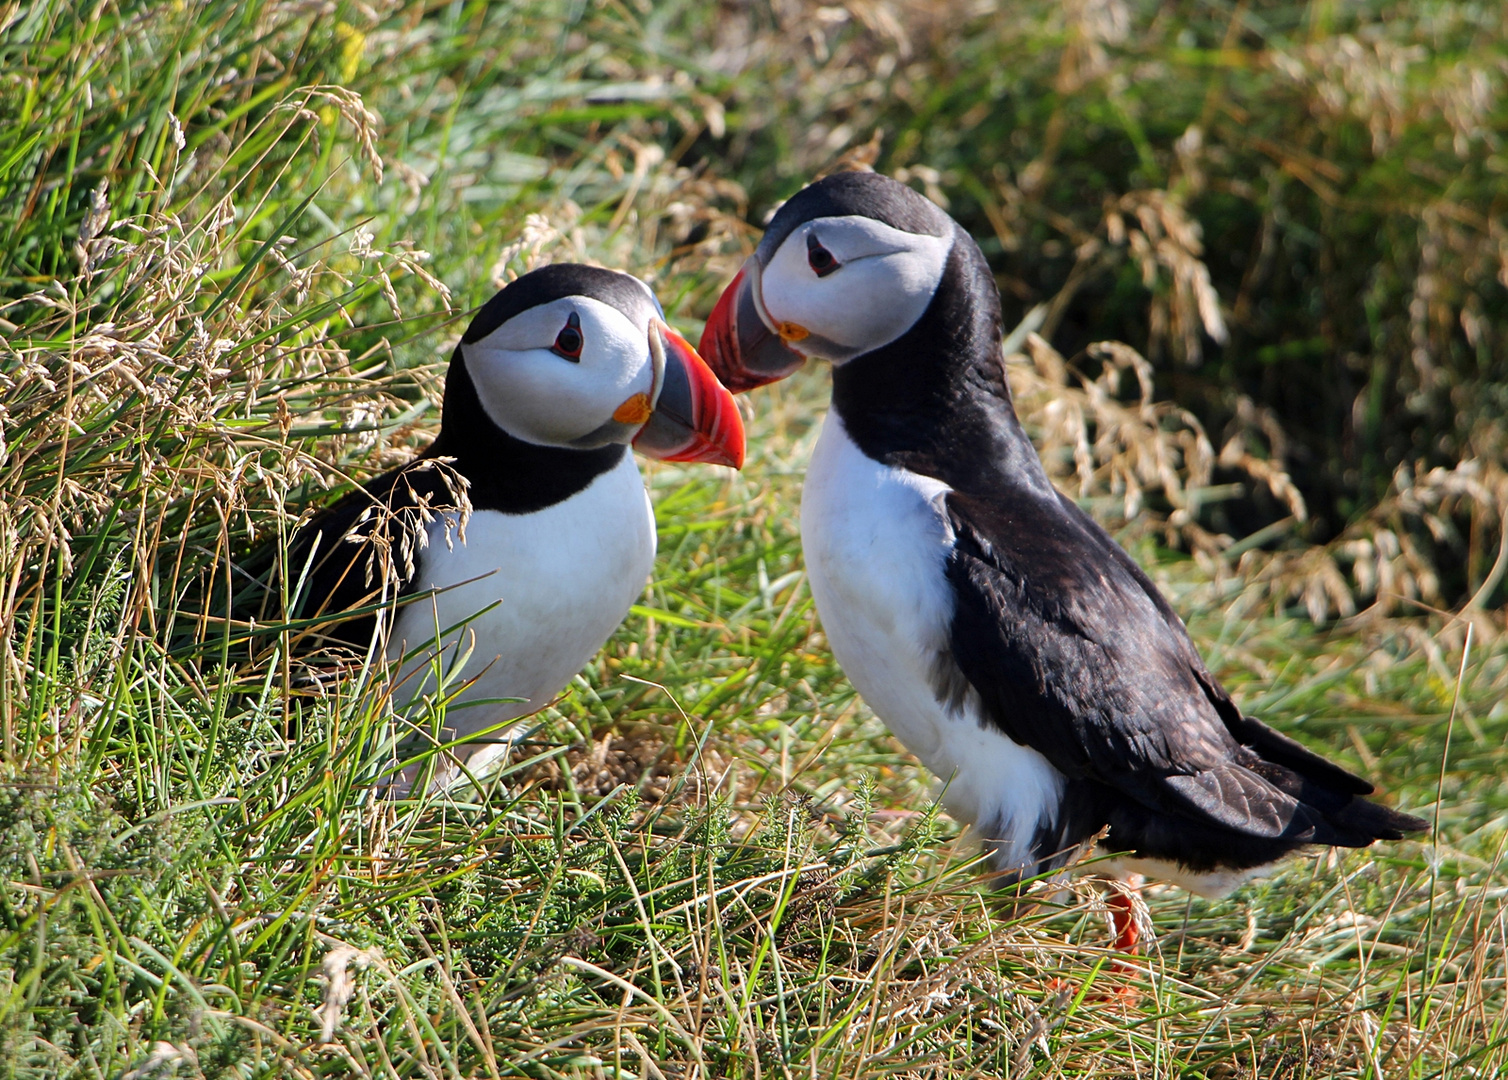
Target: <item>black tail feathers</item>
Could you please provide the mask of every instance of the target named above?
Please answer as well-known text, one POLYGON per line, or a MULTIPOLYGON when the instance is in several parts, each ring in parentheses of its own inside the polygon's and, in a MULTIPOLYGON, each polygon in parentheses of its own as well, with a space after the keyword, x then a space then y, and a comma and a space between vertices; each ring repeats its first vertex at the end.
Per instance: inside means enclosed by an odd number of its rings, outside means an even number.
POLYGON ((1359 797, 1353 797, 1343 807, 1326 815, 1327 822, 1338 831, 1336 838, 1326 842, 1348 847, 1365 847, 1378 840, 1401 840, 1408 834, 1427 830, 1430 826, 1428 822, 1412 815, 1400 812, 1359 797))

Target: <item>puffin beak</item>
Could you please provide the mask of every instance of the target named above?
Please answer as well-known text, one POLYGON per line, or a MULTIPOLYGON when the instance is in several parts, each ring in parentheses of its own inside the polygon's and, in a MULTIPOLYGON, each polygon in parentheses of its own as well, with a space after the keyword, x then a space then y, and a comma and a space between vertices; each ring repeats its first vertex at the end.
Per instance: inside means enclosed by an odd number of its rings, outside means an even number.
MULTIPOLYGON (((651 457, 672 461, 714 463, 740 469, 745 457, 745 435, 737 404, 690 343, 666 325, 654 319, 650 325, 649 341, 656 374, 650 401, 643 403, 649 410, 647 419, 632 442, 635 449, 651 457)), ((642 394, 619 407, 621 411, 642 394)))
POLYGON ((806 335, 801 327, 786 327, 784 334, 771 329, 771 322, 763 308, 760 286, 760 267, 756 256, 751 256, 718 301, 706 325, 700 344, 700 351, 723 384, 736 393, 777 381, 795 372, 806 359, 787 345, 787 341, 799 340, 806 335))

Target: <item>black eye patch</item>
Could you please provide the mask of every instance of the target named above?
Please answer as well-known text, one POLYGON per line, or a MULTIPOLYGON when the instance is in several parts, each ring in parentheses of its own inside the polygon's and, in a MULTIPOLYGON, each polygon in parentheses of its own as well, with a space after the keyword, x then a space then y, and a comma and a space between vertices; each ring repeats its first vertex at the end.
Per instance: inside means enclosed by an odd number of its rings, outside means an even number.
POLYGON ((580 328, 580 321, 577 313, 571 312, 566 324, 559 333, 551 350, 557 355, 574 362, 580 363, 580 356, 584 343, 584 338, 580 328))
POLYGON ((813 232, 807 234, 808 263, 810 267, 819 278, 827 276, 840 268, 842 264, 835 259, 831 252, 825 249, 813 232))

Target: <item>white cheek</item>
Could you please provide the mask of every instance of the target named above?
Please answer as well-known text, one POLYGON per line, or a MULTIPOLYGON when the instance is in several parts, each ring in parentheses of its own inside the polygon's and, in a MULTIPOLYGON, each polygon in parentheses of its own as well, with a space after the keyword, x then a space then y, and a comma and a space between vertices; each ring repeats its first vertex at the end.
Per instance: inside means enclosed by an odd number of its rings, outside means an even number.
POLYGON ((566 445, 599 429, 634 392, 650 392, 652 378, 646 329, 637 326, 619 310, 591 297, 573 295, 520 313, 488 336, 462 346, 468 371, 484 409, 495 423, 510 434, 535 444, 566 445), (576 315, 583 343, 580 358, 576 363, 553 352, 550 345, 571 316, 576 315))
POLYGON ((612 416, 613 411, 635 392, 649 393, 652 380, 645 343, 637 350, 644 358, 623 362, 637 354, 624 351, 621 343, 595 342, 584 349, 581 363, 572 363, 545 349, 513 350, 488 349, 482 344, 463 345, 467 366, 485 411, 500 428, 526 441, 548 445, 565 445, 597 429, 612 416))
POLYGON ((841 359, 876 349, 898 338, 922 316, 938 288, 951 244, 950 239, 907 234, 907 249, 858 258, 820 279, 806 263, 804 244, 784 243, 761 278, 765 308, 776 322, 794 322, 819 336, 849 349, 841 359))
POLYGON ((589 334, 580 358, 579 373, 582 383, 582 407, 590 411, 605 410, 608 416, 632 393, 650 391, 652 372, 647 333, 629 323, 626 319, 619 318, 611 321, 583 321, 583 332, 589 334))

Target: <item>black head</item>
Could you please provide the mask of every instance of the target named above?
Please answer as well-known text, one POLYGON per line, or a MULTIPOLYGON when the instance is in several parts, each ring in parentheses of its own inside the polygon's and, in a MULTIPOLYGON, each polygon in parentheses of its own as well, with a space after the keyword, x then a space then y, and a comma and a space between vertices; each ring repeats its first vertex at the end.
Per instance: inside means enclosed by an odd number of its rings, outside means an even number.
POLYGON ((840 173, 812 184, 780 207, 757 250, 717 304, 702 340, 701 351, 722 380, 737 391, 788 375, 808 357, 834 363, 834 405, 851 437, 871 456, 965 485, 965 470, 999 471, 1051 491, 1034 451, 1016 421, 1004 377, 999 294, 986 261, 972 238, 935 204, 903 184, 875 173, 840 173))
POLYGON ((717 305, 702 339, 702 351, 725 384, 738 391, 788 375, 808 357, 842 364, 896 340, 917 322, 935 298, 954 249, 974 245, 945 212, 909 187, 879 174, 856 172, 831 175, 796 194, 777 212, 759 246, 717 305))
POLYGON ((775 252, 794 231, 804 224, 820 218, 867 217, 902 232, 925 236, 949 237, 955 227, 952 219, 938 206, 910 187, 879 173, 856 171, 833 174, 804 188, 781 206, 769 223, 756 253, 762 265, 767 265, 775 252))
POLYGON ((447 378, 441 440, 450 449, 489 442, 497 433, 539 447, 585 453, 634 443, 645 454, 670 460, 742 463, 742 430, 734 404, 689 344, 665 324, 661 307, 647 286, 632 275, 584 265, 554 264, 533 271, 510 283, 477 312, 455 351, 447 378))
POLYGON ((478 310, 462 337, 462 343, 472 343, 487 337, 511 319, 529 309, 574 296, 596 299, 616 309, 637 326, 647 326, 651 318, 664 319, 663 311, 648 286, 634 276, 621 272, 587 265, 562 263, 548 265, 529 272, 507 285, 478 310))

